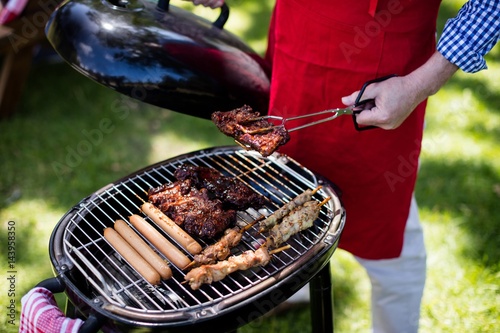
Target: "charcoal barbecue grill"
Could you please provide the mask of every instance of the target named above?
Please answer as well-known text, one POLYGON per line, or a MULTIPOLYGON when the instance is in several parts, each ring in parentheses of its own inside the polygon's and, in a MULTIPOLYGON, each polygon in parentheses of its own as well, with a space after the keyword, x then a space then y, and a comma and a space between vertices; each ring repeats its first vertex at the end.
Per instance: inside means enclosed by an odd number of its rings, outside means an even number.
MULTIPOLYGON (((52 263, 57 276, 39 284, 55 292, 65 291, 70 302, 66 315, 86 317, 85 332, 94 332, 101 328, 107 332, 160 331, 165 332, 232 331, 266 313, 285 300, 313 278, 313 285, 319 281, 320 297, 325 298, 315 303, 313 290, 312 307, 319 317, 312 321, 322 329, 333 330, 331 309, 330 268, 328 262, 336 248, 345 222, 345 212, 333 185, 286 156, 275 153, 266 159, 257 153, 234 147, 219 147, 182 155, 148 167, 100 189, 76 205, 63 216, 52 233, 49 250, 52 263), (112 225, 116 219, 126 220, 131 214, 141 214, 139 209, 148 189, 175 180, 172 173, 183 163, 215 168, 225 175, 238 178, 253 190, 267 197, 268 203, 258 210, 252 209, 238 212, 237 225, 244 226, 262 216, 269 215, 284 203, 306 190, 322 186, 312 199, 320 201, 327 197, 333 198, 321 208, 320 215, 312 227, 294 236, 287 243, 292 247, 275 255, 267 266, 234 273, 219 282, 204 285, 194 292, 184 281, 184 272, 172 265, 173 277, 154 286, 145 281, 103 238, 103 229, 112 225)), ((243 240, 231 253, 236 254, 254 247, 265 236, 259 235, 255 226, 244 234, 243 240)), ((199 240, 204 247, 209 243, 199 240)))

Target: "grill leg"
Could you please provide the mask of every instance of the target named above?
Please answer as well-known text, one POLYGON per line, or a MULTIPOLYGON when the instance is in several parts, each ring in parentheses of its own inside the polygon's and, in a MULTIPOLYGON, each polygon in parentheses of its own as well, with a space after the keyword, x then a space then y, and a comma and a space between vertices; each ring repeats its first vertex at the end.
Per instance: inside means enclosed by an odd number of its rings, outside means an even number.
POLYGON ((329 333, 334 332, 333 307, 333 297, 332 276, 330 268, 330 262, 328 262, 310 282, 311 312, 312 332, 315 333, 329 333))

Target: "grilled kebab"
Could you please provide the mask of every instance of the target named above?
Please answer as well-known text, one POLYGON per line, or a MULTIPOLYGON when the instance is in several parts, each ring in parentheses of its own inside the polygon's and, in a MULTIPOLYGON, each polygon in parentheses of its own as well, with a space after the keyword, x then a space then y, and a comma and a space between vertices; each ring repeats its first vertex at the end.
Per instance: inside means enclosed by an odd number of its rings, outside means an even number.
POLYGON ((214 123, 222 133, 234 138, 238 143, 257 151, 264 157, 271 155, 275 151, 282 145, 286 144, 290 139, 288 131, 282 126, 275 126, 267 120, 259 119, 260 115, 249 106, 245 105, 243 107, 225 112, 219 111, 212 113, 211 118, 214 123), (264 129, 269 128, 270 129, 263 132, 258 132, 259 129, 264 129))
MULTIPOLYGON (((242 237, 242 232, 249 229, 252 225, 258 222, 257 220, 238 231, 238 228, 227 229, 219 241, 207 247, 200 253, 194 256, 193 262, 184 269, 189 269, 204 264, 212 264, 220 260, 223 260, 230 255, 231 248, 235 247, 240 241, 242 237)), ((310 210, 316 208, 311 204, 303 205, 312 199, 312 196, 322 187, 320 186, 313 190, 308 189, 281 207, 265 219, 260 222, 260 233, 270 230, 292 211, 300 206, 300 213, 302 217, 315 219, 314 213, 310 210), (313 216, 307 216, 308 213, 313 216)), ((292 216, 293 219, 299 212, 295 211, 292 216)), ((298 224, 306 222, 303 221, 297 221, 298 224)), ((291 222, 289 217, 285 222, 291 222)), ((319 204, 318 209, 319 214, 319 207, 323 204, 319 204)), ((307 228, 305 225, 301 230, 307 228)), ((275 231, 280 230, 275 227, 275 231)), ((292 230, 291 232, 297 232, 292 230)))
POLYGON ((319 203, 314 200, 308 201, 302 205, 295 208, 287 215, 283 218, 281 222, 273 227, 270 232, 267 242, 268 246, 272 247, 276 247, 287 241, 290 237, 299 232, 310 228, 318 217, 322 205, 327 202, 330 198, 326 198, 323 202, 319 203))
POLYGON ((260 232, 264 232, 269 230, 277 224, 291 211, 297 207, 302 205, 306 202, 311 200, 313 195, 322 187, 320 186, 313 190, 308 189, 304 192, 300 194, 279 208, 273 213, 259 223, 260 232))
POLYGON ((266 266, 270 260, 270 255, 267 246, 261 246, 260 248, 254 251, 250 250, 246 251, 239 255, 235 256, 231 256, 226 260, 217 262, 217 263, 209 265, 205 265, 195 268, 185 275, 185 279, 193 290, 199 289, 202 284, 210 284, 213 282, 219 281, 223 279, 228 275, 239 270, 246 270, 258 266, 266 266))
POLYGON ((274 226, 271 230, 265 244, 255 251, 248 250, 237 256, 231 256, 226 260, 220 261, 214 264, 206 264, 199 267, 195 268, 185 275, 185 279, 190 285, 193 290, 199 289, 202 284, 210 284, 213 282, 220 281, 228 275, 238 270, 245 270, 254 267, 267 265, 273 252, 268 248, 276 248, 288 240, 291 236, 312 226, 319 214, 322 205, 326 203, 330 198, 327 198, 319 203, 314 200, 308 201, 292 210, 289 214, 284 217, 281 223, 274 226))
POLYGON ((210 264, 214 264, 218 261, 226 259, 230 254, 231 248, 235 247, 240 241, 242 237, 242 233, 236 228, 230 228, 225 231, 224 234, 219 241, 207 247, 200 253, 194 256, 194 265, 210 264))

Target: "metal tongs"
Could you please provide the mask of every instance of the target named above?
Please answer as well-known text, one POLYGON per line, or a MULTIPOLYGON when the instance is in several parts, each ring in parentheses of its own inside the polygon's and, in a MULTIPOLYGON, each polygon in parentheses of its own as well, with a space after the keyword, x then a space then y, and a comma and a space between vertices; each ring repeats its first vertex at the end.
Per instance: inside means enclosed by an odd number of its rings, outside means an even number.
POLYGON ((245 133, 250 134, 255 134, 268 132, 276 127, 284 127, 289 132, 295 131, 335 119, 340 116, 345 115, 352 115, 354 126, 357 131, 367 130, 377 128, 376 126, 360 126, 356 120, 356 115, 365 110, 367 106, 373 107, 375 104, 373 99, 360 100, 365 90, 370 84, 383 81, 395 76, 395 74, 390 75, 368 81, 364 83, 353 105, 345 108, 340 108, 324 110, 319 112, 286 118, 279 116, 269 115, 250 119, 245 122, 250 122, 262 120, 276 120, 282 122, 278 125, 271 124, 271 126, 250 130, 245 130, 245 133), (331 113, 331 116, 318 120, 314 121, 298 126, 290 128, 286 128, 286 123, 290 121, 306 118, 319 116, 331 113))

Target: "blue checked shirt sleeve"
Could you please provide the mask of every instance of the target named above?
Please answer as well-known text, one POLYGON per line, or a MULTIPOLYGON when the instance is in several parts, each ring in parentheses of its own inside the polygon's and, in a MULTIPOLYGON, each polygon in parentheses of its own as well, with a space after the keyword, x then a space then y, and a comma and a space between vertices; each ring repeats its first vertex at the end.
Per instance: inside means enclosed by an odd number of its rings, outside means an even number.
POLYGON ((493 48, 500 38, 500 0, 469 0, 461 9, 456 17, 447 21, 437 47, 438 51, 449 61, 456 65, 465 72, 473 73, 487 68, 484 56, 487 53, 493 48))

